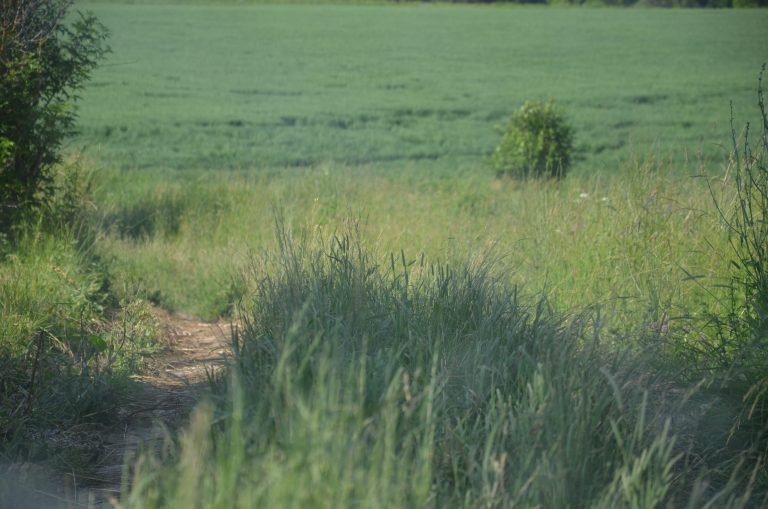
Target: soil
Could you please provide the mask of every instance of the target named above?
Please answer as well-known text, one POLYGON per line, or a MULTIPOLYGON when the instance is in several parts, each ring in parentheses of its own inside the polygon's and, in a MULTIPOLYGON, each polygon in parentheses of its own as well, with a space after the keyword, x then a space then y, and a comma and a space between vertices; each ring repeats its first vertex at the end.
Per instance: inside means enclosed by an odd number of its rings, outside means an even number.
POLYGON ((162 336, 167 347, 153 359, 151 368, 137 379, 142 386, 133 400, 118 410, 118 425, 102 434, 91 433, 91 445, 85 437, 75 438, 81 448, 91 447, 94 451, 93 464, 87 473, 74 473, 63 483, 51 481, 44 471, 32 465, 21 465, 16 473, 18 492, 2 502, 11 504, 9 508, 63 507, 70 508, 102 508, 121 507, 117 501, 124 472, 124 466, 141 451, 158 451, 174 432, 184 425, 192 409, 210 387, 209 378, 224 367, 230 354, 231 324, 224 322, 210 323, 196 318, 156 309, 156 314, 161 325, 162 336))

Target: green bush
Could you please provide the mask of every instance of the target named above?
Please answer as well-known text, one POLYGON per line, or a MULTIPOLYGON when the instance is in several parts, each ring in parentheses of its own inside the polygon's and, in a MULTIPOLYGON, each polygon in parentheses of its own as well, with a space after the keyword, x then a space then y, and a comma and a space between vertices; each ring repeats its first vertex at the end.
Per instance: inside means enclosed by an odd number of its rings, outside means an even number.
POLYGON ((573 143, 573 129, 567 122, 562 112, 551 102, 526 102, 519 110, 514 113, 506 129, 501 130, 503 137, 492 157, 492 163, 498 174, 511 176, 524 179, 546 177, 561 178, 565 176, 570 166, 573 143))
POLYGON ((93 16, 81 14, 70 23, 65 23, 72 0, 0 0, 0 233, 7 233, 27 213, 45 204, 54 193, 51 167, 60 160, 60 149, 63 139, 73 133, 75 116, 72 106, 76 93, 108 48, 103 44, 108 32, 93 16))

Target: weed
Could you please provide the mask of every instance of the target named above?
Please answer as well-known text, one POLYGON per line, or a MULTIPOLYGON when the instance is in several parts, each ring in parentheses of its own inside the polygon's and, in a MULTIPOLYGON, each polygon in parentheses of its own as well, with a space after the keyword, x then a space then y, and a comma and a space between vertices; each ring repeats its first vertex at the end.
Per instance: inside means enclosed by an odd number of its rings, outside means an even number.
POLYGON ((762 81, 766 69, 763 64, 758 86, 758 103, 761 121, 757 142, 750 140, 750 125, 745 126, 741 148, 737 140, 736 130, 732 127, 733 157, 731 162, 733 173, 732 181, 736 197, 731 211, 712 193, 722 224, 728 233, 730 244, 730 255, 728 259, 729 278, 726 285, 728 299, 721 304, 725 312, 721 315, 708 315, 715 330, 716 347, 706 350, 706 359, 720 368, 729 389, 742 396, 743 410, 734 427, 732 436, 734 441, 749 444, 748 448, 757 464, 764 464, 768 459, 768 348, 768 118, 762 81))

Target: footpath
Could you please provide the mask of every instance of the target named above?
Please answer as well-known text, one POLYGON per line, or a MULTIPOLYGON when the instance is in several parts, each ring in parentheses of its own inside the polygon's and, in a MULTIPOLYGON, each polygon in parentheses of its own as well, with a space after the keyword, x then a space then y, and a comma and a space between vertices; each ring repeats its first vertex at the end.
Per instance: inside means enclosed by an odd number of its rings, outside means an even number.
POLYGON ((161 325, 161 332, 167 347, 153 359, 150 369, 137 379, 143 386, 134 399, 118 409, 117 425, 103 435, 93 436, 94 446, 98 453, 88 474, 74 472, 61 481, 45 481, 45 472, 35 472, 34 465, 24 465, 19 473, 18 493, 10 497, 11 507, 2 509, 64 508, 69 509, 120 509, 119 496, 125 467, 143 451, 159 452, 174 433, 185 425, 191 411, 209 388, 210 377, 223 368, 231 352, 231 326, 228 322, 208 323, 193 317, 174 314, 158 309, 156 313, 161 325))

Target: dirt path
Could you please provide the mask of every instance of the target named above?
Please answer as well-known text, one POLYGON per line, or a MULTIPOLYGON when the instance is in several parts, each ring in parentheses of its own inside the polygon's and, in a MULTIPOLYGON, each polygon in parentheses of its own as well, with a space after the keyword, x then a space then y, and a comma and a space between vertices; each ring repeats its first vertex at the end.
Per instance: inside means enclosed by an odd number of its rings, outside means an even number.
POLYGON ((222 369, 230 354, 231 326, 225 322, 213 323, 205 322, 193 317, 171 314, 161 310, 156 310, 167 349, 154 360, 152 369, 137 379, 145 386, 141 397, 120 410, 120 419, 123 429, 105 438, 105 463, 98 471, 98 479, 106 485, 96 490, 99 499, 105 500, 118 495, 125 459, 135 455, 140 450, 159 449, 166 437, 165 430, 174 431, 184 425, 192 409, 209 387, 209 377, 222 369))
MULTIPOLYGON (((143 386, 136 397, 118 410, 117 426, 103 434, 91 433, 94 462, 87 474, 82 472, 74 473, 64 480, 64 487, 59 481, 44 481, 49 476, 43 472, 30 471, 19 476, 29 479, 33 486, 25 486, 29 482, 19 482, 18 493, 10 497, 11 509, 47 508, 111 508, 120 506, 109 502, 119 496, 125 463, 142 451, 150 450, 159 451, 168 436, 168 431, 173 433, 185 424, 192 409, 209 388, 209 376, 222 369, 230 354, 231 326, 227 322, 209 323, 192 317, 171 314, 159 309, 155 311, 161 325, 161 334, 168 347, 153 359, 152 368, 137 379, 143 386)), ((78 447, 84 447, 85 443, 78 443, 78 447)), ((80 437, 79 442, 87 442, 80 437)))

